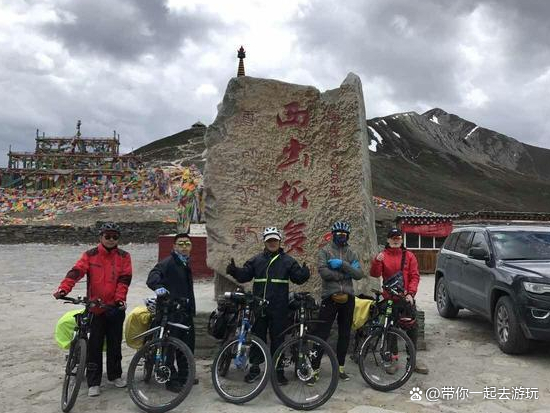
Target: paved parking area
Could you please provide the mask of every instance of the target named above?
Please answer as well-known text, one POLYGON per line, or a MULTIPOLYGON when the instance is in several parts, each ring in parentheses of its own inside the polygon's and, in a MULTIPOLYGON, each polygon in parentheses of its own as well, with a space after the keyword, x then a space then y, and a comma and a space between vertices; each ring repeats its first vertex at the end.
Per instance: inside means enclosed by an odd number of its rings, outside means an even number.
MULTIPOLYGON (((355 365, 349 361, 348 369, 353 376, 351 381, 340 384, 333 398, 318 411, 331 412, 374 413, 391 411, 404 412, 512 412, 547 413, 550 402, 550 345, 540 343, 529 355, 511 356, 501 353, 493 338, 491 323, 465 310, 453 321, 439 317, 433 301, 433 276, 422 276, 418 298, 419 305, 425 310, 427 350, 419 355, 430 367, 430 375, 424 376, 415 374, 407 384, 398 390, 388 393, 375 392, 364 383, 355 365), (411 393, 416 387, 420 390, 413 392, 422 399, 413 402, 411 393), (427 390, 435 401, 426 400, 427 390), (537 390, 535 400, 533 389, 537 390)), ((64 354, 53 341, 53 331, 56 320, 67 308, 51 298, 51 293, 63 276, 86 246, 70 246, 27 244, 23 245, 4 245, 0 250, 0 396, 3 411, 14 413, 33 412, 59 412, 64 354)), ((243 406, 231 405, 221 401, 211 386, 208 360, 197 360, 200 383, 176 411, 195 412, 255 412, 261 409, 262 413, 285 412, 291 410, 281 404, 269 386, 259 398, 243 406)), ((83 390, 73 411, 139 412, 125 392, 104 382, 100 398, 89 399, 83 390)), ((128 301, 130 307, 139 304, 142 298, 150 294, 144 284, 147 273, 155 262, 157 248, 153 245, 129 245, 125 248, 132 253, 135 274, 128 301)), ((201 308, 206 310, 213 308, 212 285, 202 284, 197 288, 201 308)), ((128 364, 133 352, 124 348, 124 367, 128 364)))

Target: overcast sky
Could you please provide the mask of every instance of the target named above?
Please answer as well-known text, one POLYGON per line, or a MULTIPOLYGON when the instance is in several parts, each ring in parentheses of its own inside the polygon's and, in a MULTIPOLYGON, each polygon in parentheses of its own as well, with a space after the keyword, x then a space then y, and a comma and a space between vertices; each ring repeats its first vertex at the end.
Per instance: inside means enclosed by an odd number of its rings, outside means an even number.
POLYGON ((9 144, 13 150, 33 150, 36 128, 50 135, 73 135, 77 119, 82 119, 84 136, 110 136, 115 128, 121 136, 123 152, 187 128, 197 120, 211 124, 228 81, 237 71, 236 49, 242 44, 248 53, 245 62, 247 75, 312 85, 323 91, 337 87, 351 70, 362 78, 368 118, 406 111, 423 112, 436 106, 476 123, 534 145, 550 148, 550 1, 540 0, 505 0, 491 1, 457 0, 359 0, 333 1, 295 0, 260 1, 188 0, 2 0, 0 7, 0 165, 6 165, 9 144))

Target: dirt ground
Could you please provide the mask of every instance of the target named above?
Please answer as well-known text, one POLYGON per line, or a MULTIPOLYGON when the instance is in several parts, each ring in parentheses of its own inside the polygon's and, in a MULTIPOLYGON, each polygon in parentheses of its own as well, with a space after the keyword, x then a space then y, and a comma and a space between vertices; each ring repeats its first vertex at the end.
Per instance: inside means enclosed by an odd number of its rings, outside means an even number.
MULTIPOLYGON (((529 355, 509 356, 501 353, 494 341, 490 323, 464 310, 456 320, 446 320, 438 316, 433 300, 433 276, 423 276, 418 297, 419 306, 425 310, 427 350, 418 355, 430 367, 430 374, 426 376, 416 374, 400 389, 387 393, 377 392, 366 385, 354 364, 350 361, 347 368, 353 377, 350 382, 341 382, 333 398, 318 411, 327 412, 377 413, 390 411, 401 412, 474 412, 478 413, 515 412, 544 413, 549 411, 550 395, 550 352, 548 344, 539 344, 529 355), (500 390, 521 387, 538 389, 536 400, 512 400, 498 399, 507 396, 500 390), (445 386, 456 388, 461 387, 480 394, 470 394, 466 400, 457 400, 455 391, 451 400, 442 400, 442 391, 445 386), (426 401, 426 391, 431 388, 440 390, 438 401, 426 401), (497 389, 495 401, 483 395, 484 387, 497 389), (422 390, 421 401, 411 401, 413 387, 422 390)), ((65 353, 54 343, 53 332, 56 320, 70 307, 54 300, 50 295, 60 280, 86 246, 59 246, 27 244, 1 246, 0 251, 0 397, 2 404, 0 411, 13 413, 34 412, 58 412, 65 353)), ((208 360, 197 360, 197 371, 200 382, 192 391, 190 395, 175 411, 188 412, 252 413, 261 409, 262 413, 283 412, 292 410, 282 405, 269 386, 258 398, 243 406, 227 404, 217 396, 211 385, 208 360)), ((88 399, 84 385, 73 412, 99 411, 119 413, 139 411, 124 389, 117 389, 103 378, 101 397, 88 399)), ((128 299, 130 309, 139 304, 144 297, 151 296, 145 285, 146 274, 155 262, 156 245, 129 245, 125 248, 133 254, 134 276, 128 299)), ((197 287, 199 309, 207 311, 213 308, 213 285, 201 282, 197 287)), ((123 369, 129 364, 134 351, 123 346, 123 369)))

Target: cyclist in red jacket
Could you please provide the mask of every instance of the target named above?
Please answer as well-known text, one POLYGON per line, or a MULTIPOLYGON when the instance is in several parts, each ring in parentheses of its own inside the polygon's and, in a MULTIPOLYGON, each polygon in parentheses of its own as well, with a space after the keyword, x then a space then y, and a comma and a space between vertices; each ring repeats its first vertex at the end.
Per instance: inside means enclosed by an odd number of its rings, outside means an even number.
POLYGON ((91 321, 86 374, 87 378, 89 396, 99 396, 103 363, 102 356, 103 345, 105 338, 107 343, 107 372, 108 380, 113 382, 115 386, 121 388, 126 386, 126 381, 122 378, 121 351, 123 324, 125 318, 126 300, 128 290, 132 276, 132 267, 130 253, 118 248, 118 244, 121 232, 119 226, 111 221, 102 225, 100 229, 100 237, 98 246, 85 252, 63 279, 54 295, 55 298, 61 298, 69 293, 78 281, 87 275, 87 297, 92 300, 101 299, 103 304, 112 305, 113 309, 106 311, 98 307, 92 308, 93 316, 91 321))
MULTIPOLYGON (((402 270, 405 292, 405 299, 413 308, 413 312, 416 312, 415 299, 420 279, 417 260, 414 254, 403 247, 403 239, 401 230, 397 228, 393 228, 388 232, 387 239, 387 243, 385 249, 381 252, 372 260, 370 274, 373 277, 381 277, 386 280, 402 270)), ((418 326, 415 321, 412 326, 405 330, 417 348, 418 326)), ((415 372, 425 374, 429 372, 428 368, 421 362, 417 360, 415 368, 415 372)), ((386 371, 390 374, 395 373, 390 366, 386 371)), ((386 300, 390 296, 384 291, 383 295, 386 300)))

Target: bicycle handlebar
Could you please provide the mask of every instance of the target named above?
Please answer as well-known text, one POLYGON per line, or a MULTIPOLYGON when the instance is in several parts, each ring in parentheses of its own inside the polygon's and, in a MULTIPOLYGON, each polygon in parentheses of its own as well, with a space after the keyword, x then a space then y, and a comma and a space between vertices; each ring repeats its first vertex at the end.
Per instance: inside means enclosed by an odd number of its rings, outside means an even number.
POLYGON ((242 293, 244 292, 225 292, 223 296, 227 299, 238 302, 252 303, 256 303, 262 306, 269 304, 269 301, 255 296, 250 292, 242 293))
POLYGON ((65 301, 65 303, 69 303, 77 305, 82 304, 90 307, 90 308, 94 307, 98 307, 104 309, 112 309, 117 307, 113 305, 102 304, 101 299, 90 300, 86 297, 79 296, 75 298, 67 296, 63 296, 56 299, 65 301))
MULTIPOLYGON (((404 297, 406 297, 405 296, 404 292, 399 292, 393 289, 382 288, 384 289, 384 290, 389 292, 390 293, 395 296, 404 297)), ((378 290, 373 288, 372 290, 371 288, 371 292, 375 293, 376 296, 379 296, 383 294, 382 291, 378 290)))
POLYGON ((302 301, 300 300, 305 300, 309 297, 311 297, 311 293, 309 292, 294 292, 291 294, 293 294, 292 298, 295 300, 302 301))

